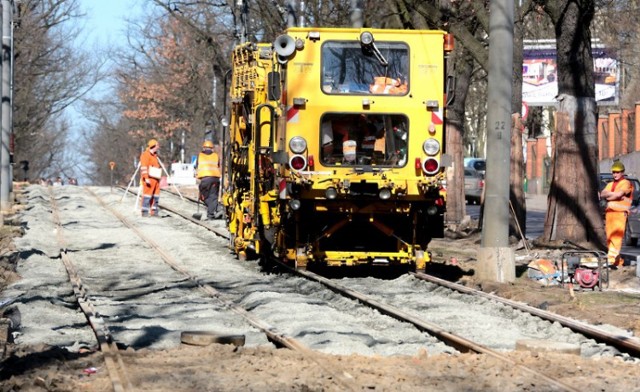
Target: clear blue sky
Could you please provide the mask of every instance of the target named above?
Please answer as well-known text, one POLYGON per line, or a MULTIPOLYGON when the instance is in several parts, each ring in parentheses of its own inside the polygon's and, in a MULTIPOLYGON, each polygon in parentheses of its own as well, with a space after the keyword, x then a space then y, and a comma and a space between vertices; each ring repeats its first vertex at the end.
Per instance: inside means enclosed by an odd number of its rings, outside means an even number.
POLYGON ((140 0, 80 0, 79 4, 87 16, 86 30, 90 40, 103 45, 110 44, 110 45, 117 44, 119 38, 123 37, 126 26, 125 18, 129 18, 137 16, 140 4, 140 0))
MULTIPOLYGON (((75 44, 83 50, 95 51, 97 57, 102 58, 107 50, 121 45, 125 43, 124 39, 127 26, 126 18, 134 19, 140 16, 140 5, 147 0, 79 0, 80 12, 85 14, 81 22, 83 30, 79 35, 75 44)), ((81 126, 85 121, 74 103, 67 112, 76 126, 81 126)), ((99 83, 88 95, 104 94, 105 84, 99 83)), ((106 63, 107 68, 112 65, 110 63, 106 63)), ((82 104, 78 101, 77 105, 82 104)))
MULTIPOLYGON (((140 17, 142 6, 149 0, 79 0, 80 11, 87 16, 82 19, 83 32, 79 35, 77 45, 85 50, 94 51, 100 51, 96 55, 104 55, 105 48, 112 48, 123 45, 127 26, 126 19, 134 20, 140 17)), ((77 106, 83 103, 78 102, 64 111, 72 123, 71 140, 79 141, 78 134, 85 124, 85 120, 77 106)), ((106 85, 100 82, 88 95, 96 97, 104 94, 106 85)), ((81 183, 86 184, 87 179, 82 178, 81 174, 77 173, 81 183)), ((82 147, 73 144, 69 145, 71 149, 82 147)), ((107 62, 106 67, 111 65, 107 62)))

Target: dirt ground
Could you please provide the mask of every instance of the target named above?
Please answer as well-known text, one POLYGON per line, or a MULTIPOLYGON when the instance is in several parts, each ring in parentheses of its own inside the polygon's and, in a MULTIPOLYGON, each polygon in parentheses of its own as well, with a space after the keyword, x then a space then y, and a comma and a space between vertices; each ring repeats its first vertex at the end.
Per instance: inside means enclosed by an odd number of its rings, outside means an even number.
MULTIPOLYGON (((326 391, 360 390, 377 391, 546 391, 559 389, 518 369, 516 364, 546 371, 549 376, 558 378, 570 388, 585 391, 640 391, 640 382, 637 377, 639 365, 612 358, 586 359, 570 354, 516 352, 507 354, 513 363, 505 364, 491 357, 471 354, 452 355, 430 355, 427 351, 411 357, 378 357, 317 355, 310 359, 290 350, 265 347, 249 348, 215 344, 207 346, 184 346, 168 351, 126 350, 124 360, 130 372, 131 382, 136 390, 171 391, 326 391)), ((480 282, 473 279, 473 249, 479 245, 478 233, 456 240, 453 247, 464 251, 450 254, 452 239, 434 243, 434 270, 445 276, 459 276, 461 281, 489 292, 593 324, 610 324, 640 335, 639 279, 635 275, 635 266, 623 267, 611 272, 609 285, 613 289, 636 290, 636 293, 620 291, 587 291, 571 293, 566 287, 554 286, 547 287, 527 277, 526 268, 519 267, 516 282, 507 284, 480 282)), ((101 354, 88 349, 74 354, 52 346, 20 347, 13 345, 9 339, 0 367, 0 391, 113 391, 101 354)), ((17 258, 11 239, 21 233, 20 223, 5 218, 5 225, 0 228, 0 290, 19 278, 14 272, 17 258)), ((545 257, 553 257, 554 253, 539 248, 529 252, 545 257)), ((8 338, 6 324, 4 330, 0 330, 0 339, 8 338)))
POLYGON ((457 254, 449 252, 446 256, 441 244, 433 246, 441 252, 434 258, 440 269, 449 271, 441 274, 445 277, 454 277, 457 269, 462 276, 459 281, 467 285, 505 298, 524 303, 568 317, 587 322, 594 325, 608 324, 633 332, 634 336, 640 336, 640 279, 636 275, 636 266, 629 265, 608 271, 608 286, 604 283, 605 290, 581 289, 574 285, 574 290, 570 290, 568 285, 545 285, 536 280, 529 278, 527 265, 529 260, 545 259, 556 261, 561 259, 563 253, 574 249, 553 249, 533 248, 528 251, 522 249, 516 250, 516 257, 520 256, 522 262, 516 262, 516 281, 512 283, 483 282, 476 280, 472 274, 476 261, 473 256, 480 242, 480 235, 475 233, 466 237, 456 239, 454 248, 447 241, 436 241, 446 243, 449 248, 468 250, 457 254))

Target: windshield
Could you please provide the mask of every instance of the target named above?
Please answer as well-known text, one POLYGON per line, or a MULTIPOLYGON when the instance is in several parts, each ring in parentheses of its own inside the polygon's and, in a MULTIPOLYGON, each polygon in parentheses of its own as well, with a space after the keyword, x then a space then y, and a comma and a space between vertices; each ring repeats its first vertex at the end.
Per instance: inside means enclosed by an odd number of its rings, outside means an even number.
POLYGON ((375 42, 376 47, 386 62, 380 60, 371 48, 362 46, 358 41, 339 42, 329 41, 322 46, 322 88, 325 93, 334 94, 346 94, 403 95, 408 92, 409 82, 408 78, 409 72, 409 52, 408 47, 405 43, 389 42, 375 42))
POLYGON ((321 156, 322 164, 326 166, 351 166, 376 165, 394 167, 405 166, 407 158, 408 122, 407 116, 398 114, 328 113, 321 118, 321 143, 322 147, 321 156))

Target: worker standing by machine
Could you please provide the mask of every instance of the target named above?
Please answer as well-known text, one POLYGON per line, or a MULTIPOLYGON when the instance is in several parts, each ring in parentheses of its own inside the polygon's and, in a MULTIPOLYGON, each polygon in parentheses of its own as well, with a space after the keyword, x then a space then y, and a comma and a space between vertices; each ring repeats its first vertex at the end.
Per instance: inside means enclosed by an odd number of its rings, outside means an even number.
POLYGON ((211 140, 205 140, 202 146, 202 150, 199 154, 196 163, 196 177, 200 180, 199 187, 199 198, 204 202, 207 207, 207 220, 219 219, 223 216, 222 212, 218 210, 218 197, 220 186, 220 180, 221 174, 219 157, 214 144, 211 140))

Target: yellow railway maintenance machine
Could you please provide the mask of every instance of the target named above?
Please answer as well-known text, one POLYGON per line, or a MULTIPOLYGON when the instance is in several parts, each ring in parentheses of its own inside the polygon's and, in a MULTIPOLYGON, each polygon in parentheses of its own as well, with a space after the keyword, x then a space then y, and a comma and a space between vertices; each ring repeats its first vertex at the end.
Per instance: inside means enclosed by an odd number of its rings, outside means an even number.
POLYGON ((246 43, 235 48, 232 57, 231 109, 224 198, 233 247, 240 258, 274 256, 298 268, 305 268, 313 263, 330 266, 380 265, 403 265, 420 270, 431 260, 427 247, 432 238, 442 237, 444 229, 445 195, 443 184, 447 157, 444 153, 444 113, 447 97, 446 57, 453 48, 453 38, 441 30, 425 31, 337 28, 290 28, 272 44, 246 43))

